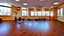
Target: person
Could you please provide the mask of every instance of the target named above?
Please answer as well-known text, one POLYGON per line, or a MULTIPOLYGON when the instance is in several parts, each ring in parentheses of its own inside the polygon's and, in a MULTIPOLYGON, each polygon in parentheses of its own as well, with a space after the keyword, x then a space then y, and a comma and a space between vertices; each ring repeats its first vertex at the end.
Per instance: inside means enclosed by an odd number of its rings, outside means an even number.
POLYGON ((38 18, 34 19, 37 21, 40 19, 38 18))
POLYGON ((21 17, 18 18, 18 23, 21 24, 21 17))
POLYGON ((22 21, 24 24, 25 19, 23 17, 22 21))
POLYGON ((17 17, 15 17, 15 21, 17 21, 17 17))

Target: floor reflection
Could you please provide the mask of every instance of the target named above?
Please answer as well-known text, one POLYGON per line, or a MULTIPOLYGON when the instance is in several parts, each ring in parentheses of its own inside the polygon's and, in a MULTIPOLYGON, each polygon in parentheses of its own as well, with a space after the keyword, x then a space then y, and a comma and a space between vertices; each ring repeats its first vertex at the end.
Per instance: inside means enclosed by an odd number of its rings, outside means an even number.
POLYGON ((20 23, 13 21, 15 22, 11 21, 12 22, 7 21, 9 22, 4 22, 0 23, 0 36, 58 36, 56 35, 60 36, 63 36, 64 34, 63 30, 64 32, 63 28, 64 30, 63 26, 64 28, 64 23, 62 23, 58 21, 52 21, 54 22, 48 21, 36 21, 38 22, 34 21, 25 21, 24 23, 20 23), (61 32, 60 33, 60 31, 61 31, 61 32), (59 34, 60 34, 61 35, 59 35, 59 34))
POLYGON ((10 23, 5 23, 7 22, 0 24, 0 36, 3 35, 1 36, 8 34, 10 30, 10 26, 11 28, 10 23))
POLYGON ((17 26, 16 24, 17 29, 20 29, 21 25, 22 24, 17 23, 17 26))
POLYGON ((51 26, 50 22, 46 21, 39 22, 38 20, 38 22, 34 21, 29 21, 31 22, 25 22, 24 25, 28 28, 32 30, 38 31, 41 32, 39 31, 44 32, 48 32, 50 30, 51 26))

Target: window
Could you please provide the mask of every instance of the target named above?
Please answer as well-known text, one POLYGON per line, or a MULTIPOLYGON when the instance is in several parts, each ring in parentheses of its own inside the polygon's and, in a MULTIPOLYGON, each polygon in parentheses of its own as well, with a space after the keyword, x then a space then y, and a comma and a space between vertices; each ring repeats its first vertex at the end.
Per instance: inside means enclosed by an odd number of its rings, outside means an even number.
POLYGON ((8 15, 12 15, 10 14, 11 12, 11 8, 8 8, 8 15))
POLYGON ((31 11, 31 16, 41 16, 41 11, 35 11, 37 12, 31 11))
POLYGON ((41 11, 38 11, 38 16, 41 16, 41 11))
MULTIPOLYGON (((37 12, 31 11, 31 16, 50 16, 50 13, 49 11, 41 11, 43 12, 39 11, 35 11, 37 12)), ((53 13, 51 13, 52 17, 53 15, 53 13)))
POLYGON ((27 16, 26 10, 22 10, 22 16, 27 16))
POLYGON ((60 12, 62 18, 63 16, 63 8, 61 8, 60 10, 61 14, 60 12))
POLYGON ((22 7, 22 16, 28 16, 28 8, 26 8, 22 7))
POLYGON ((42 14, 42 16, 45 16, 45 11, 43 11, 42 14))
POLYGON ((34 15, 37 16, 38 16, 38 12, 34 12, 34 15))
POLYGON ((59 17, 63 17, 63 8, 59 8, 61 9, 58 9, 58 15, 59 17))
POLYGON ((46 11, 46 16, 49 16, 49 11, 46 11))
POLYGON ((5 7, 1 7, 0 5, 0 15, 3 16, 10 16, 11 14, 11 8, 5 7))
POLYGON ((11 7, 11 5, 7 3, 0 3, 0 5, 11 7))
POLYGON ((34 16, 34 11, 31 11, 31 16, 34 16))

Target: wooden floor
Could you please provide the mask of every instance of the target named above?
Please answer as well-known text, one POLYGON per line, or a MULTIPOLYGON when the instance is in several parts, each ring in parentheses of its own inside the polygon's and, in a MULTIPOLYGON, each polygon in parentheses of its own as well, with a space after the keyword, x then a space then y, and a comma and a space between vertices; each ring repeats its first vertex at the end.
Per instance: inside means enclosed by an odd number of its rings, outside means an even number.
POLYGON ((13 21, 6 21, 1 23, 0 24, 0 36, 64 36, 64 23, 57 21, 36 21, 38 22, 34 21, 25 21, 24 23, 20 23, 13 21))

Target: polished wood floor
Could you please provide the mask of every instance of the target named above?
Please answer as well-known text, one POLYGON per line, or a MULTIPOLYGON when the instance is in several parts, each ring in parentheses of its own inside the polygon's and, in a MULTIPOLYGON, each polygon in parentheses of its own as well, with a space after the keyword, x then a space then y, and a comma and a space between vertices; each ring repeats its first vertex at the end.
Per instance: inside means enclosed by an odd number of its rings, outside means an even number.
POLYGON ((0 24, 0 36, 64 36, 64 23, 57 21, 36 21, 38 22, 34 21, 25 21, 24 23, 20 23, 13 21, 5 21, 1 23, 0 24))

